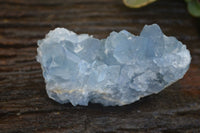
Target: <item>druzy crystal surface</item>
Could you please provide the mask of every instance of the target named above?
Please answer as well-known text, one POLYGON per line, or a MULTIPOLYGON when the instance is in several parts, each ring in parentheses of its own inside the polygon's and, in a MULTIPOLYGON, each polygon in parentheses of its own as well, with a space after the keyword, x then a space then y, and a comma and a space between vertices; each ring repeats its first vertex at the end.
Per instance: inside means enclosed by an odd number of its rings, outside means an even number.
POLYGON ((60 103, 66 103, 70 102, 74 105, 88 105, 88 102, 96 103, 100 103, 106 106, 123 105, 129 104, 143 97, 151 94, 160 92, 163 89, 179 79, 181 79, 188 69, 191 59, 190 53, 183 44, 174 37, 168 37, 162 33, 161 28, 156 24, 145 26, 139 36, 134 35, 125 30, 118 32, 113 32, 105 39, 100 40, 86 34, 77 35, 77 34, 64 28, 57 28, 46 35, 45 39, 38 41, 37 57, 37 61, 41 63, 44 79, 45 77, 46 89, 49 97, 60 103))

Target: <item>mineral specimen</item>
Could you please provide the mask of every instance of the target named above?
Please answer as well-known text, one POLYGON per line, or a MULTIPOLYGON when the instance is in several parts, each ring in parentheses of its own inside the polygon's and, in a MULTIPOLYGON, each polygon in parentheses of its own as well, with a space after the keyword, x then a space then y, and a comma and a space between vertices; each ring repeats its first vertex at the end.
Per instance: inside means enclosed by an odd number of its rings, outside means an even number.
POLYGON ((37 57, 37 61, 41 63, 43 74, 46 84, 46 89, 49 97, 60 103, 66 103, 71 102, 73 106, 80 105, 88 105, 88 102, 96 103, 100 103, 106 106, 123 105, 129 104, 140 99, 140 98, 151 94, 160 92, 163 89, 179 79, 181 79, 188 69, 191 59, 190 53, 183 44, 174 37, 168 37, 162 33, 161 29, 157 24, 149 25, 145 26, 139 36, 132 35, 132 34, 125 30, 118 32, 112 32, 108 38, 100 40, 94 38, 86 34, 77 35, 77 34, 64 28, 57 28, 46 35, 45 39, 38 41, 37 57))

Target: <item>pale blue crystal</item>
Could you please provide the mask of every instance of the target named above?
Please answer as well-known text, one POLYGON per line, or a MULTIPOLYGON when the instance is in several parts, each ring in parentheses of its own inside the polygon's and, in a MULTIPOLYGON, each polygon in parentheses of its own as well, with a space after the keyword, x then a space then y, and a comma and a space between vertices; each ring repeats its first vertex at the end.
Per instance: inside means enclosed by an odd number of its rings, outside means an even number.
POLYGON ((107 39, 98 40, 86 34, 77 35, 76 33, 63 28, 57 28, 46 35, 45 39, 38 41, 38 52, 37 61, 41 63, 43 74, 46 84, 46 89, 49 97, 60 103, 66 103, 70 102, 74 105, 88 105, 88 102, 97 103, 101 103, 106 106, 111 105, 120 105, 118 106, 129 104, 143 97, 151 94, 160 92, 163 89, 179 79, 181 79, 188 69, 191 59, 190 53, 183 44, 174 37, 168 37, 163 34, 159 26, 155 24, 149 26, 145 25, 139 37, 132 34, 125 30, 118 33, 113 31, 107 39))

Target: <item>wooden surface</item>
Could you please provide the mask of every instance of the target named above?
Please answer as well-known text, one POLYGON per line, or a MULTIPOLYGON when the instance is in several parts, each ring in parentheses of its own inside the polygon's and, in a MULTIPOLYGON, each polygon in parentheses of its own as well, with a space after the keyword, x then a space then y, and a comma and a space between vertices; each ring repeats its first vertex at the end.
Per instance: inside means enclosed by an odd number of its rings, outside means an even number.
POLYGON ((168 133, 178 133, 187 132, 196 133, 200 132, 200 20, 192 17, 187 12, 185 3, 181 0, 161 0, 146 7, 136 10, 125 7, 120 0, 23 0, 0 0, 0 133, 29 133, 33 132, 46 133, 53 133, 57 132, 70 133, 78 132, 83 133, 93 133, 97 132, 110 133, 116 132, 123 133, 139 133, 143 132, 168 133), (185 77, 158 94, 146 97, 135 103, 121 107, 104 107, 98 104, 91 104, 87 107, 80 106, 74 107, 70 104, 61 105, 48 98, 45 89, 45 85, 40 66, 35 60, 37 44, 36 43, 38 39, 42 39, 48 31, 57 27, 65 27, 78 33, 88 33, 100 38, 106 37, 113 30, 117 31, 125 29, 138 35, 144 25, 154 23, 158 23, 167 35, 171 35, 176 37, 187 45, 191 52, 192 58, 191 66, 185 77))

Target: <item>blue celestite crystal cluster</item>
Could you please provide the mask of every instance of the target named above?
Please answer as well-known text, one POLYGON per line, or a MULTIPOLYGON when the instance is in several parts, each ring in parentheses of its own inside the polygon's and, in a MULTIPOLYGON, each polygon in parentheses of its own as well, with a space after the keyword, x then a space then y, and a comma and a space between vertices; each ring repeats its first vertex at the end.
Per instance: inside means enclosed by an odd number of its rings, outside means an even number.
POLYGON ((70 102, 74 105, 88 105, 88 102, 97 103, 101 103, 106 106, 111 105, 120 105, 118 106, 129 104, 143 97, 151 94, 160 92, 163 89, 179 79, 181 79, 188 69, 191 59, 190 53, 183 44, 174 37, 168 37, 162 33, 161 28, 156 24, 145 26, 139 36, 134 35, 125 30, 120 31, 119 33, 115 32, 111 33, 108 38, 100 40, 86 34, 77 35, 77 34, 64 28, 57 28, 46 35, 45 39, 38 41, 37 56, 37 61, 41 63, 43 74, 46 84, 46 89, 49 97, 60 103, 66 103, 70 102))

